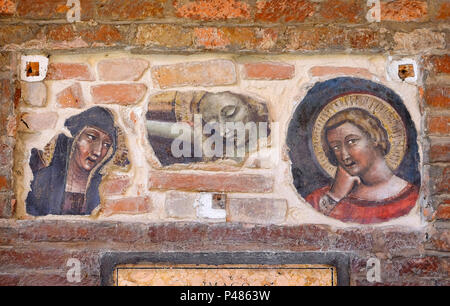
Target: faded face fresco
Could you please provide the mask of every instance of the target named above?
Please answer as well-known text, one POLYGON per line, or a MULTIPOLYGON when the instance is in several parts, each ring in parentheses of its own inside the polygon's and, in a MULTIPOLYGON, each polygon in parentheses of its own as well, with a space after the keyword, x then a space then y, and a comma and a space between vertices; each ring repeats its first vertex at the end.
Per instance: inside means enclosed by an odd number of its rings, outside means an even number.
POLYGON ((78 166, 82 169, 86 171, 90 171, 94 168, 103 160, 112 144, 112 140, 110 136, 106 133, 100 129, 91 127, 86 127, 80 135, 77 141, 75 148, 74 154, 74 158, 78 166))
POLYGON ((352 176, 362 176, 369 170, 372 163, 377 158, 378 151, 372 140, 359 128, 351 123, 347 122, 327 132, 327 140, 332 152, 334 153, 339 164, 343 168, 352 176))

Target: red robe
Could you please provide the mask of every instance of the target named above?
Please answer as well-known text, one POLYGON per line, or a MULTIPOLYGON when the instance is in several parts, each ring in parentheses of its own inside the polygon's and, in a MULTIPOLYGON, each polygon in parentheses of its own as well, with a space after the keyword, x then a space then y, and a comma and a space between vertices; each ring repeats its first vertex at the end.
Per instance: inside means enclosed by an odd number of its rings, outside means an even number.
MULTIPOLYGON (((398 195, 379 201, 374 201, 362 200, 350 195, 342 199, 339 202, 328 215, 333 218, 338 219, 344 222, 352 222, 364 224, 377 223, 382 222, 405 215, 414 207, 419 195, 419 187, 409 183, 398 195)), ((319 206, 320 199, 330 190, 330 185, 314 191, 305 198, 316 210, 320 211, 319 206)))

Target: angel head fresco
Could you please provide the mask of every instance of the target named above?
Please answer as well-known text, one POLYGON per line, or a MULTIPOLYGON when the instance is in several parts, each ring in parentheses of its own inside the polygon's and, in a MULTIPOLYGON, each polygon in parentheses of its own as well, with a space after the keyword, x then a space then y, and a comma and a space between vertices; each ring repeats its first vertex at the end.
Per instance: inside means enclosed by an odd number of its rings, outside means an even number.
POLYGON ((328 180, 305 194, 305 200, 317 210, 327 216, 346 222, 365 224, 382 222, 408 214, 416 204, 419 194, 419 188, 415 182, 408 180, 406 176, 400 175, 397 170, 402 162, 408 149, 407 130, 402 119, 394 108, 388 102, 368 94, 348 94, 339 97, 327 103, 312 121, 312 128, 309 137, 314 162, 328 180))
POLYGON ((36 149, 31 150, 30 166, 33 172, 34 178, 31 183, 31 190, 28 194, 26 201, 27 213, 36 216, 52 214, 57 215, 65 214, 78 215, 86 215, 91 213, 100 203, 98 187, 102 179, 101 169, 110 161, 116 152, 117 144, 117 130, 114 124, 114 118, 110 111, 101 107, 94 107, 69 118, 65 121, 65 125, 73 137, 69 137, 64 134, 59 134, 54 145, 51 158, 48 164, 44 162, 43 152, 36 149))

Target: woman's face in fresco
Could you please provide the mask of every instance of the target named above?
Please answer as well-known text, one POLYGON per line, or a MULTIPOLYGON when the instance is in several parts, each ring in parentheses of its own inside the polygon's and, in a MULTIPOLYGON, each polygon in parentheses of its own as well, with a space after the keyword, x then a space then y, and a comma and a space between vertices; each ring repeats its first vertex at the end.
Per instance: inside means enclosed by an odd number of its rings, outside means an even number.
POLYGON ((365 174, 378 156, 378 151, 374 143, 362 130, 352 123, 347 122, 327 132, 327 139, 330 149, 335 155, 339 165, 348 173, 352 176, 360 176, 365 174))
POLYGON ((91 171, 96 166, 103 160, 112 144, 112 140, 110 136, 102 130, 96 128, 90 127, 86 127, 80 135, 77 141, 75 148, 74 156, 75 160, 80 167, 81 168, 87 171, 91 171))

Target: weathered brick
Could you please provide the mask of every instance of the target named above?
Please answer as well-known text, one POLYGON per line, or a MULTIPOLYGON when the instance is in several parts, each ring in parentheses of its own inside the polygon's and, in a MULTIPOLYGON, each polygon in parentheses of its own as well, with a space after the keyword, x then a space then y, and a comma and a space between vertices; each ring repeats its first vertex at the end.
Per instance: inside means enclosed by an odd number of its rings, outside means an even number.
POLYGON ((95 79, 93 74, 89 65, 81 63, 51 63, 48 67, 47 75, 46 80, 57 80, 72 79, 82 81, 92 81, 95 79))
POLYGON ((321 66, 314 66, 309 70, 310 74, 314 77, 317 77, 329 75, 355 76, 359 76, 367 78, 371 78, 373 76, 372 75, 369 70, 368 70, 364 68, 346 67, 321 66))
POLYGON ((177 17, 205 21, 235 19, 245 20, 250 19, 251 15, 249 5, 243 1, 233 0, 182 0, 174 1, 175 13, 177 17))
POLYGON ((426 1, 420 0, 397 0, 393 1, 388 0, 388 1, 380 1, 381 17, 381 21, 394 21, 399 22, 422 21, 426 21, 428 18, 428 6, 426 1))
POLYGON ((20 276, 15 274, 9 273, 1 273, 0 271, 0 286, 18 286, 20 281, 20 276))
POLYGON ((93 27, 89 27, 83 30, 80 30, 80 34, 83 40, 89 43, 96 43, 108 45, 113 45, 124 41, 124 36, 127 31, 127 26, 123 25, 123 26, 104 24, 93 27))
POLYGON ((26 24, 8 25, 2 24, 2 29, 0 32, 0 45, 5 49, 8 45, 15 44, 21 44, 37 38, 38 34, 41 29, 39 25, 33 24, 26 24))
POLYGON ((136 81, 142 76, 143 72, 147 69, 149 65, 148 61, 142 59, 132 58, 121 58, 119 59, 108 59, 100 61, 97 66, 98 75, 100 80, 109 81, 136 81))
POLYGON ((171 218, 191 219, 196 217, 196 210, 194 206, 194 203, 198 196, 198 193, 192 193, 173 191, 166 192, 165 209, 166 215, 171 218))
POLYGON ((3 139, 0 138, 0 167, 9 166, 11 166, 11 163, 13 159, 13 150, 12 146, 8 143, 4 142, 3 139))
POLYGON ((450 117, 446 116, 429 115, 427 119, 427 129, 430 134, 447 135, 449 135, 450 131, 450 117))
POLYGON ((257 10, 255 14, 255 21, 274 22, 303 22, 307 18, 314 15, 315 11, 315 5, 312 1, 306 0, 290 1, 292 0, 258 0, 256 4, 257 10))
POLYGON ((81 86, 79 83, 75 83, 75 84, 71 86, 66 88, 57 94, 56 97, 57 102, 61 107, 66 108, 80 108, 84 107, 85 104, 81 86))
POLYGON ((436 85, 432 86, 428 86, 426 89, 425 96, 425 100, 428 106, 437 107, 446 108, 450 106, 450 87, 445 86, 441 85, 436 85))
POLYGON ((142 214, 146 213, 151 212, 153 206, 150 198, 146 197, 124 197, 126 198, 113 199, 109 199, 105 200, 104 206, 102 207, 102 211, 104 216, 109 216, 115 214, 142 214))
POLYGON ((257 49, 264 46, 271 35, 265 30, 251 27, 222 27, 218 28, 212 27, 205 28, 194 28, 195 38, 195 46, 200 48, 211 49, 217 49, 240 50, 240 51, 257 49))
POLYGON ((10 0, 0 0, 0 16, 11 15, 13 15, 16 11, 16 3, 10 0))
POLYGON ((22 82, 21 87, 21 92, 24 102, 32 106, 40 107, 45 106, 47 97, 47 92, 46 85, 42 82, 22 82))
POLYGON ((450 72, 450 55, 434 55, 436 56, 431 56, 426 59, 426 64, 430 70, 434 73, 438 74, 442 73, 449 74, 450 72))
POLYGON ((227 221, 230 222, 253 223, 262 224, 273 224, 282 223, 285 221, 287 213, 287 201, 283 199, 257 198, 227 198, 227 221))
POLYGON ((394 48, 396 50, 409 52, 413 52, 417 51, 424 52, 436 49, 437 50, 446 48, 445 33, 437 32, 433 31, 429 29, 418 29, 407 33, 403 32, 399 32, 395 33, 393 38, 395 43, 394 48))
POLYGON ((0 218, 12 218, 12 217, 14 213, 14 202, 11 195, 7 193, 0 193, 0 218))
POLYGON ((285 32, 286 40, 286 48, 289 50, 299 50, 306 51, 329 48, 344 48, 345 40, 345 34, 343 30, 330 27, 328 28, 302 29, 298 28, 290 28, 285 32))
POLYGON ((272 192, 274 181, 272 177, 258 174, 237 174, 227 173, 205 174, 192 174, 173 172, 150 172, 149 188, 159 190, 175 190, 198 191, 210 191, 233 192, 242 192, 263 193, 272 192))
POLYGON ((430 148, 428 152, 429 160, 429 162, 450 162, 450 139, 446 138, 445 139, 437 138, 436 139, 432 139, 430 144, 430 148))
POLYGON ((140 0, 128 1, 106 0, 100 0, 97 4, 97 14, 100 19, 115 20, 139 20, 149 18, 159 18, 164 17, 164 4, 165 0, 140 0))
POLYGON ((446 252, 450 251, 450 230, 448 229, 434 229, 430 232, 430 236, 428 242, 427 240, 426 249, 430 249, 438 251, 442 251, 446 252))
POLYGON ((146 24, 144 25, 139 25, 137 28, 137 32, 136 36, 134 40, 134 44, 141 46, 157 47, 172 48, 190 48, 193 44, 193 28, 186 28, 176 25, 162 24, 158 24, 150 25, 146 24))
POLYGON ((295 66, 288 64, 283 63, 267 62, 262 62, 258 63, 247 63, 242 65, 242 73, 244 79, 265 80, 281 80, 290 79, 294 77, 295 73, 295 66))
POLYGON ((114 176, 112 177, 104 178, 101 184, 99 189, 101 194, 105 195, 106 196, 115 195, 119 195, 124 194, 131 184, 130 178, 127 176, 114 176))
POLYGON ((209 61, 184 63, 169 65, 156 66, 152 67, 151 72, 153 80, 161 88, 166 88, 182 86, 210 86, 231 85, 236 83, 236 75, 235 66, 232 61, 224 60, 211 60, 209 61))
POLYGON ((9 190, 11 185, 9 184, 11 183, 9 178, 6 178, 8 177, 2 175, 1 177, 0 175, 0 192, 9 190))
POLYGON ((105 84, 101 85, 98 85, 91 87, 91 93, 93 102, 97 104, 111 104, 129 105, 138 103, 142 99, 145 94, 147 90, 147 86, 143 84, 105 84))
POLYGON ((22 113, 20 121, 21 121, 20 130, 23 131, 40 131, 48 129, 53 129, 55 126, 59 115, 55 112, 45 112, 43 113, 22 113))
POLYGON ((325 18, 327 22, 341 22, 358 23, 363 21, 364 3, 360 1, 356 0, 328 0, 320 4, 320 15, 325 18))
MULTIPOLYGON (((17 16, 22 18, 31 19, 66 19, 66 14, 69 8, 66 6, 67 0, 19 0, 17 7, 17 16)), ((80 13, 81 20, 88 20, 94 17, 95 4, 95 0, 80 0, 81 14, 80 13)))

